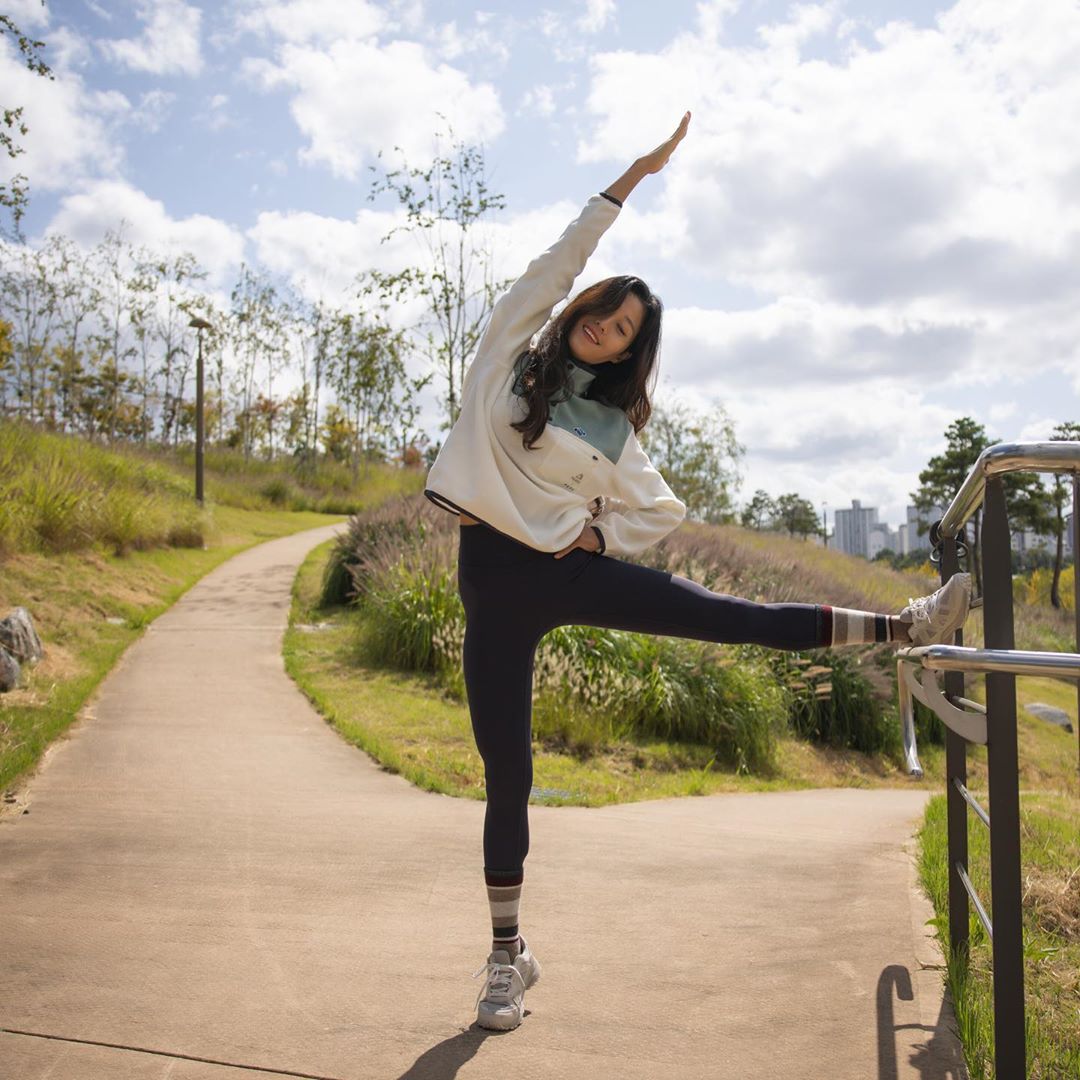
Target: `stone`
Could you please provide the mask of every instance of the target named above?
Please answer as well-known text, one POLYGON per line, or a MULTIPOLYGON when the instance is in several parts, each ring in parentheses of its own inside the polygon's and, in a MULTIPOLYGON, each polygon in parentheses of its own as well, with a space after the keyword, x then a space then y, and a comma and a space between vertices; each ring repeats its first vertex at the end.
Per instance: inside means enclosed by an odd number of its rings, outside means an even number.
POLYGON ((6 692, 18 687, 21 675, 21 670, 18 661, 4 648, 0 646, 0 692, 6 692))
POLYGON ((1060 726, 1070 733, 1074 732, 1068 713, 1063 710, 1044 703, 1031 703, 1024 706, 1027 711, 1038 718, 1060 726))
POLYGON ((43 657, 43 648, 28 610, 21 606, 15 608, 9 615, 0 621, 0 646, 21 663, 35 663, 43 657))

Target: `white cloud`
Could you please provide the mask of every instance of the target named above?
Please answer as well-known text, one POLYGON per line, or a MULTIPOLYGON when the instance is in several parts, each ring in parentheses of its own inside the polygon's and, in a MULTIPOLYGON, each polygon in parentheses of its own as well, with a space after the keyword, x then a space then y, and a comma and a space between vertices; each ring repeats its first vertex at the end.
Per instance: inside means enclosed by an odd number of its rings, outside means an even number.
POLYGON ((131 120, 138 126, 150 132, 155 132, 159 131, 168 118, 170 108, 176 97, 175 93, 159 90, 152 90, 141 95, 138 107, 131 112, 131 120))
POLYGON ((555 112, 554 89, 548 85, 540 84, 533 87, 523 96, 519 112, 532 113, 545 117, 551 116, 555 112))
POLYGON ((50 17, 48 8, 38 0, 8 0, 4 5, 4 14, 9 16, 16 25, 25 33, 48 25, 50 17))
POLYGON ((495 69, 504 67, 511 57, 510 44, 517 28, 513 19, 502 19, 497 23, 483 12, 475 12, 472 27, 459 28, 455 20, 430 30, 428 37, 432 47, 442 59, 455 60, 468 55, 475 55, 482 60, 485 72, 489 74, 495 69))
POLYGON ((95 0, 84 0, 85 4, 93 13, 106 22, 111 22, 114 16, 108 10, 95 0))
POLYGON ((79 191, 65 196, 45 233, 61 233, 88 249, 101 240, 108 229, 120 229, 121 223, 126 223, 124 234, 129 243, 156 251, 177 253, 189 250, 210 273, 209 286, 226 285, 244 257, 244 239, 242 234, 229 224, 207 215, 197 214, 181 219, 171 218, 163 203, 123 180, 101 180, 84 184, 79 191))
POLYGON ((367 39, 388 27, 389 20, 386 12, 376 5, 365 0, 254 0, 238 12, 235 23, 239 30, 264 34, 293 44, 321 43, 326 44, 339 40, 367 39))
POLYGON ((605 28, 614 16, 616 9, 615 0, 585 0, 586 11, 577 19, 577 27, 585 33, 595 33, 605 28))
POLYGON ((200 45, 200 25, 202 13, 199 9, 180 0, 141 0, 137 9, 137 16, 144 25, 143 33, 135 38, 102 40, 97 43, 105 56, 120 66, 159 75, 170 74, 199 75, 203 66, 200 45))
POLYGON ((0 101, 24 103, 22 118, 29 130, 28 134, 17 136, 17 142, 26 152, 14 159, 1 158, 0 181, 19 171, 27 176, 32 189, 61 189, 87 173, 108 174, 116 171, 123 159, 123 153, 110 134, 110 120, 125 116, 130 107, 126 98, 117 91, 88 91, 80 77, 57 63, 51 81, 30 72, 7 41, 0 43, 0 101))
POLYGON ((280 51, 277 62, 250 59, 243 70, 266 90, 281 87, 295 91, 290 105, 293 118, 309 142, 300 155, 305 162, 327 165, 335 175, 355 180, 364 164, 380 151, 400 146, 409 160, 419 162, 431 154, 434 132, 441 126, 440 113, 452 125, 455 136, 465 142, 494 139, 503 129, 504 118, 496 89, 489 83, 473 85, 464 73, 446 64, 432 65, 422 44, 395 40, 384 47, 369 41, 336 41, 325 50, 286 44, 280 51))
MULTIPOLYGON (((706 282, 738 286, 770 299, 758 312, 700 313, 736 382, 783 376, 779 356, 829 385, 891 371, 910 386, 925 378, 984 385, 1055 368, 1080 381, 1080 206, 1074 198, 1080 176, 1080 144, 1065 128, 1080 109, 1080 8, 1066 0, 1050 0, 1031 10, 998 0, 961 0, 930 29, 896 21, 878 29, 869 46, 848 38, 837 3, 799 5, 747 46, 724 41, 722 23, 732 4, 699 5, 699 25, 655 53, 610 52, 593 56, 588 107, 594 121, 578 142, 579 161, 623 161, 648 130, 662 137, 685 107, 695 111, 689 136, 653 190, 651 211, 620 225, 645 261, 652 255, 680 262, 706 282), (837 37, 835 60, 803 56, 807 41, 822 34, 837 37)), ((716 358, 699 342, 688 339, 683 377, 697 380, 716 358)))

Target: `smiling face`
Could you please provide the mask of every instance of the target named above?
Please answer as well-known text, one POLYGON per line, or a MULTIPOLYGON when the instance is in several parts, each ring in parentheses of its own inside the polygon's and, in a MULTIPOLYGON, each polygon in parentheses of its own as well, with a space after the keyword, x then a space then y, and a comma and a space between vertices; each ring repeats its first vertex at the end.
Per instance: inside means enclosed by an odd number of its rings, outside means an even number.
POLYGON ((627 356, 629 347, 642 324, 646 314, 643 302, 636 294, 630 293, 624 299, 618 309, 608 315, 585 314, 573 324, 567 339, 569 350, 574 358, 587 364, 618 363, 627 356))

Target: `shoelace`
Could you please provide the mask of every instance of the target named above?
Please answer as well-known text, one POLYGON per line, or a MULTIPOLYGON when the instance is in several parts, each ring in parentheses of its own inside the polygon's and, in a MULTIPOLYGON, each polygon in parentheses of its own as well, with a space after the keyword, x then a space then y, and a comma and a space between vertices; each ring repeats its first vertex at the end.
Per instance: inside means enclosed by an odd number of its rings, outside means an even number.
POLYGON ((909 598, 909 606, 913 619, 913 623, 916 621, 923 621, 930 622, 931 618, 928 608, 932 597, 928 596, 924 596, 916 599, 909 598))
POLYGON ((512 997, 512 989, 515 976, 520 985, 522 994, 526 989, 523 977, 518 969, 512 965, 497 964, 489 961, 472 975, 474 979, 487 972, 487 978, 476 999, 476 1006, 484 999, 500 1004, 510 1004, 512 997))

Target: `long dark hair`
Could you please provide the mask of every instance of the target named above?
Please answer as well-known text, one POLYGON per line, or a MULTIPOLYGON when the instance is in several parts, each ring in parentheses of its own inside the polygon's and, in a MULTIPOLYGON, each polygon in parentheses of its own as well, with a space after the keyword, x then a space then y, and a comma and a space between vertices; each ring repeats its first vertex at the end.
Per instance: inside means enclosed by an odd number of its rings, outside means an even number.
POLYGON ((582 316, 607 316, 616 311, 631 292, 641 300, 645 310, 643 321, 629 348, 630 357, 618 363, 604 363, 591 366, 595 375, 584 396, 622 409, 637 434, 646 425, 652 410, 649 394, 655 383, 653 376, 660 344, 663 304, 640 278, 624 275, 605 279, 586 288, 545 327, 535 345, 518 358, 520 391, 527 408, 527 416, 511 425, 523 434, 523 445, 531 450, 549 418, 551 400, 567 400, 571 395, 569 333, 582 316))

